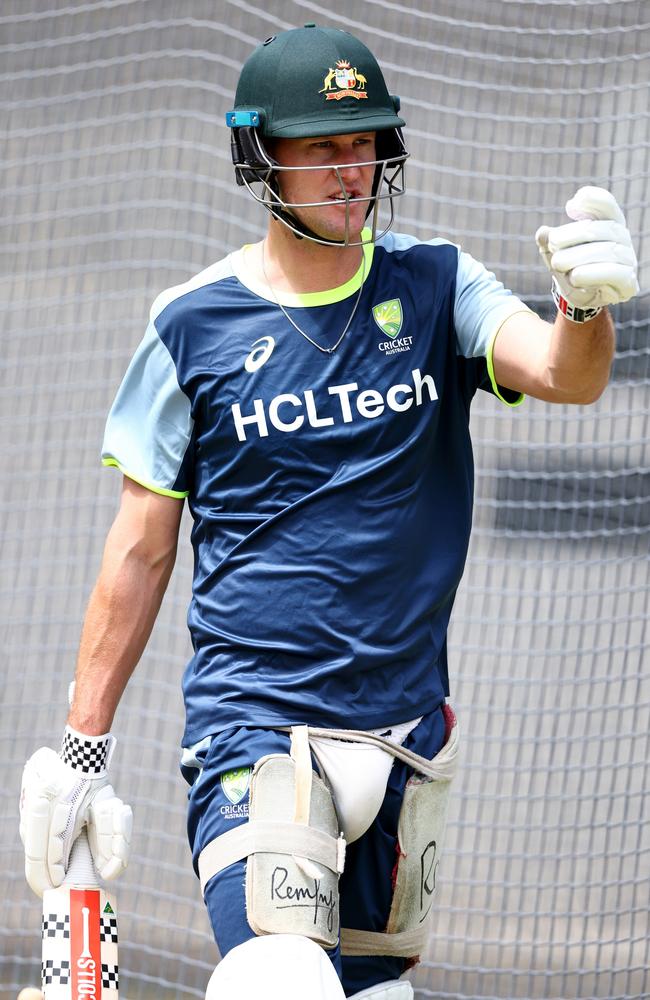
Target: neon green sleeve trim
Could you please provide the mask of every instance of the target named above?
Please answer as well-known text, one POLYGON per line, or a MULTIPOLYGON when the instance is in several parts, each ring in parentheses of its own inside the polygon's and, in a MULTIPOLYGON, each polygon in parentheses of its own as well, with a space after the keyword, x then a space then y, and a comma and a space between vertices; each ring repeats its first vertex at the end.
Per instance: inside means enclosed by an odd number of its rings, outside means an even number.
POLYGON ((513 408, 522 404, 525 400, 525 396, 522 392, 513 400, 509 400, 502 395, 501 388, 497 383, 494 371, 493 352, 496 339, 502 324, 501 323, 492 336, 489 343, 486 357, 488 373, 494 393, 499 400, 509 407, 513 408))
POLYGON ((149 483, 137 477, 124 468, 118 461, 112 458, 102 458, 102 465, 106 467, 113 467, 117 468, 128 478, 142 486, 148 490, 157 494, 174 498, 183 499, 189 495, 189 492, 181 492, 169 490, 160 487, 149 483))

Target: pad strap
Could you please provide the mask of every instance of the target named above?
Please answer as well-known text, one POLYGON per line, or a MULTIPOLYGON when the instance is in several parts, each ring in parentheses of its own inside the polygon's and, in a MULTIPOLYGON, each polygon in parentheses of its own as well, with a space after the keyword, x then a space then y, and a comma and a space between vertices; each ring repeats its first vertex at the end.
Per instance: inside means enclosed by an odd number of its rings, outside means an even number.
POLYGON ((388 956, 413 957, 421 953, 427 940, 427 929, 425 924, 420 927, 396 933, 376 932, 345 928, 341 928, 340 934, 341 954, 351 956, 388 956))
POLYGON ((294 823, 308 826, 310 817, 312 782, 312 772, 311 756, 309 744, 309 730, 307 725, 292 727, 291 732, 291 756, 295 764, 295 782, 294 823))
MULTIPOLYGON (((417 772, 435 780, 451 781, 457 771, 459 725, 454 725, 449 739, 432 761, 383 737, 360 730, 323 729, 310 726, 301 728, 307 729, 309 736, 329 738, 350 742, 371 744, 379 747, 411 767, 417 772)), ((282 727, 284 731, 292 731, 290 727, 282 727)))
POLYGON ((345 842, 342 837, 334 838, 323 832, 302 824, 255 820, 250 821, 230 830, 208 843, 199 856, 198 865, 202 893, 211 878, 226 867, 255 853, 275 853, 304 856, 340 874, 343 870, 345 857, 345 842))

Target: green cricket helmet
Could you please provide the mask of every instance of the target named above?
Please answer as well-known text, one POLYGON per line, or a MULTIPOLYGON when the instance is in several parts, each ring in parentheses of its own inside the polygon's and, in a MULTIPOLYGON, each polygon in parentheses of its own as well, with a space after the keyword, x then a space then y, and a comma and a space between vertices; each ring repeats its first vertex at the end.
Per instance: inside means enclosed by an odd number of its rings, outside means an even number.
POLYGON ((365 199, 348 197, 340 171, 346 164, 330 168, 336 173, 347 208, 346 237, 340 245, 359 245, 363 240, 351 241, 349 229, 349 203, 363 200, 368 202, 367 218, 372 213, 372 241, 376 239, 379 203, 387 198, 390 206, 390 218, 381 235, 394 223, 393 198, 404 193, 404 163, 408 156, 401 132, 405 122, 397 113, 400 106, 399 98, 389 94, 380 68, 374 56, 364 44, 348 32, 309 24, 273 36, 257 47, 243 66, 236 92, 234 109, 226 113, 226 123, 231 129, 231 150, 238 184, 246 186, 253 196, 297 235, 324 244, 339 242, 322 238, 304 225, 291 209, 327 203, 289 204, 281 198, 278 177, 286 169, 319 169, 323 167, 283 168, 272 156, 265 140, 333 136, 368 131, 376 132, 376 159, 367 162, 375 166, 372 195, 365 199), (261 184, 261 191, 255 191, 253 184, 261 184))

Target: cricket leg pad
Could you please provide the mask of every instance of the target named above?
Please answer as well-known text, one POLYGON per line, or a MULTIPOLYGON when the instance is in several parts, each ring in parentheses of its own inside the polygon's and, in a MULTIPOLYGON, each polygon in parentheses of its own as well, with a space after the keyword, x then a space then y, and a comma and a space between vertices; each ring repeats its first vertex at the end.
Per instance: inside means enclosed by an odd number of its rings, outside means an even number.
POLYGON ((307 726, 293 727, 291 755, 273 754, 260 758, 255 765, 250 781, 249 821, 222 834, 206 845, 200 854, 198 865, 203 892, 212 877, 236 861, 247 858, 245 891, 247 922, 256 936, 284 934, 307 937, 323 948, 333 949, 339 941, 339 875, 344 870, 345 840, 338 833, 338 820, 331 794, 324 781, 312 772, 307 726))
POLYGON ((392 903, 385 932, 380 932, 341 928, 341 950, 343 955, 360 956, 373 955, 400 956, 417 961, 426 946, 433 903, 432 899, 445 829, 450 785, 455 770, 458 744, 458 728, 454 721, 448 740, 434 760, 442 764, 440 778, 434 779, 424 773, 414 773, 406 784, 398 822, 398 854, 392 903))
POLYGON ((387 981, 365 989, 349 997, 348 1000, 413 1000, 414 993, 410 982, 406 980, 394 980, 387 981))
MULTIPOLYGON (((206 990, 206 1000, 306 1000, 346 1000, 343 988, 332 963, 323 949, 313 941, 303 936, 286 934, 276 934, 253 938, 232 949, 215 968, 206 990)), ((392 1000, 403 1000, 397 994, 392 1000)))

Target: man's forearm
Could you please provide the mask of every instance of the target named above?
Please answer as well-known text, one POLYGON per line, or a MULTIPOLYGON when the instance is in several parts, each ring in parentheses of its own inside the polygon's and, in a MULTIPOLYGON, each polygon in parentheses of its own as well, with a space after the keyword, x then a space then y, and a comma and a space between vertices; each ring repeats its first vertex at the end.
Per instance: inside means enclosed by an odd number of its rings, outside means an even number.
POLYGON ((606 309, 589 322, 582 324, 572 323, 559 312, 552 326, 530 311, 516 313, 503 323, 494 343, 493 358, 495 376, 499 384, 549 402, 582 404, 594 402, 600 395, 607 384, 615 347, 614 326, 606 309))
POLYGON ((120 545, 119 531, 114 528, 108 539, 101 571, 89 603, 82 631, 76 674, 75 694, 68 719, 69 725, 83 733, 98 735, 109 731, 115 711, 125 687, 142 654, 151 633, 174 563, 175 549, 154 562, 136 547, 120 545))
POLYGON ((590 403, 598 399, 608 383, 615 347, 615 334, 613 322, 608 311, 604 309, 589 323, 577 324, 569 320, 559 311, 553 325, 548 355, 547 384, 556 394, 556 399, 576 403, 590 403))

